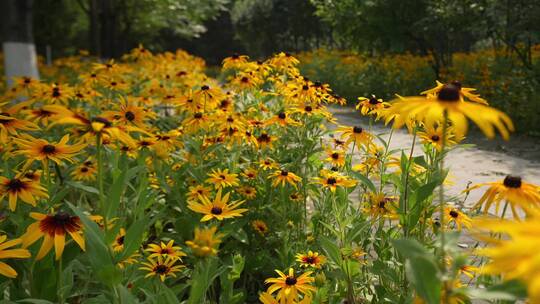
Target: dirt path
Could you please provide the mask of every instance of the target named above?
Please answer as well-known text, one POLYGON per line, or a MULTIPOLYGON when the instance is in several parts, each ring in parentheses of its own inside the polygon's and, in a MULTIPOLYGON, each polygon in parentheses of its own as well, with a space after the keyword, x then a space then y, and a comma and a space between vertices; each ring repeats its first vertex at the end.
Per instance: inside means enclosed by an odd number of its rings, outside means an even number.
MULTIPOLYGON (((525 182, 540 185, 540 141, 534 141, 527 138, 514 136, 507 143, 500 139, 489 141, 482 135, 475 132, 470 132, 469 137, 464 142, 477 145, 469 148, 459 148, 450 152, 446 160, 446 164, 450 169, 451 178, 455 185, 449 187, 449 194, 459 194, 470 181, 474 184, 501 180, 508 174, 521 176, 525 182)), ((353 126, 358 125, 366 127, 368 121, 352 108, 345 107, 339 108, 330 108, 330 110, 338 120, 338 124, 353 126)), ((412 136, 404 129, 394 131, 391 144, 391 148, 405 148, 408 152, 412 143, 412 136)), ((469 207, 479 200, 484 191, 480 189, 471 192, 466 203, 469 207)), ((390 128, 379 123, 371 127, 373 132, 377 134, 389 132, 390 128)), ((419 144, 415 149, 415 155, 421 154, 421 148, 419 144)))

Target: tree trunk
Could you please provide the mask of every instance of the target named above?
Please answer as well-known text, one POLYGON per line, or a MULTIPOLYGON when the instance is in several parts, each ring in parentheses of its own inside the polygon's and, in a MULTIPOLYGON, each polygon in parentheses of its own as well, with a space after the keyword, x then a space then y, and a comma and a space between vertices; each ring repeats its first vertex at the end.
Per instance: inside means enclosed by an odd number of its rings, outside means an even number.
POLYGON ((32 8, 33 0, 3 0, 1 8, 2 10, 2 27, 4 39, 3 46, 5 73, 9 86, 12 82, 12 78, 23 76, 39 78, 36 50, 33 39, 32 22, 32 8))

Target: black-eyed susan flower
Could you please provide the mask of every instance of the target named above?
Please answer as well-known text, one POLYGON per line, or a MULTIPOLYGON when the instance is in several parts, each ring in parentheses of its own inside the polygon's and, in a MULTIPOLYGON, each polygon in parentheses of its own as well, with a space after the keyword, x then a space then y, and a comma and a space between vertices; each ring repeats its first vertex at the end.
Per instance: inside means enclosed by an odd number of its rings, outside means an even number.
POLYGON ((296 261, 300 262, 300 266, 305 267, 311 267, 315 268, 320 269, 325 262, 326 262, 326 258, 324 255, 320 255, 318 252, 314 252, 310 250, 306 253, 298 253, 296 256, 296 261))
POLYGON ((336 192, 337 187, 341 187, 348 188, 356 186, 356 181, 352 180, 347 177, 342 175, 338 172, 331 171, 327 170, 321 170, 321 177, 315 177, 314 180, 316 184, 320 184, 324 188, 331 190, 331 192, 336 192))
POLYGON ((237 188, 236 192, 245 197, 249 199, 253 199, 256 197, 257 193, 257 191, 255 187, 245 185, 238 188, 237 188))
POLYGON ((264 170, 268 170, 277 169, 279 166, 275 161, 269 158, 264 158, 266 159, 261 159, 259 162, 259 167, 264 170))
POLYGON ((329 147, 326 151, 327 158, 325 159, 327 163, 328 162, 333 166, 339 167, 343 167, 345 164, 346 159, 344 150, 330 149, 329 147))
POLYGON ((482 209, 486 214, 492 205, 495 205, 495 213, 498 214, 500 205, 503 201, 508 202, 514 216, 518 219, 519 215, 517 208, 529 213, 531 209, 540 208, 540 187, 536 185, 524 182, 521 177, 517 176, 508 175, 502 181, 478 184, 466 190, 469 191, 484 186, 490 186, 474 207, 482 209))
POLYGON ((48 198, 47 190, 40 185, 39 181, 24 177, 15 177, 10 179, 2 176, 0 176, 0 199, 2 199, 6 196, 8 196, 8 201, 9 207, 11 211, 15 211, 17 202, 19 199, 24 202, 33 206, 36 206, 37 201, 41 198, 48 198))
POLYGON ((284 303, 297 304, 310 304, 312 303, 312 299, 311 295, 305 295, 303 299, 297 302, 297 301, 286 302, 284 301, 280 301, 270 294, 270 293, 266 292, 262 292, 259 296, 259 301, 263 304, 280 304, 284 303))
POLYGON ((214 256, 217 255, 219 246, 222 241, 223 234, 216 233, 217 227, 213 226, 208 228, 195 228, 195 232, 194 239, 189 241, 185 241, 186 245, 190 247, 194 255, 200 257, 214 256))
POLYGON ((519 280, 527 286, 528 294, 530 303, 540 303, 540 265, 538 261, 540 260, 540 226, 540 213, 536 210, 531 213, 529 217, 523 221, 515 221, 495 219, 480 218, 473 220, 473 226, 480 231, 474 235, 479 239, 488 242, 488 247, 477 250, 477 254, 489 258, 490 262, 482 268, 481 273, 486 274, 491 274, 502 275, 504 280, 511 280, 515 279, 519 280), (489 232, 489 235, 480 233, 484 231, 489 232), (502 238, 493 234, 503 234, 502 238))
POLYGON ((272 294, 277 291, 277 299, 286 303, 290 303, 299 299, 299 295, 303 295, 310 296, 312 292, 316 291, 315 287, 310 284, 314 282, 314 278, 310 276, 313 272, 308 271, 296 277, 293 268, 289 268, 288 273, 286 274, 276 269, 276 271, 280 277, 266 279, 264 283, 271 284, 266 291, 270 294, 272 294))
POLYGON ((368 98, 364 97, 359 97, 358 100, 359 101, 357 105, 356 104, 356 109, 360 111, 362 115, 379 115, 380 110, 390 106, 390 104, 385 102, 380 98, 378 98, 374 95, 372 95, 372 96, 368 98))
POLYGON ((266 235, 268 233, 269 229, 266 223, 262 220, 255 220, 251 222, 251 224, 253 229, 262 236, 266 235))
POLYGON ((120 228, 120 229, 112 244, 113 251, 115 252, 119 252, 123 251, 124 247, 125 240, 125 236, 126 232, 124 228, 120 228))
POLYGON ((277 170, 272 173, 267 177, 273 179, 272 184, 272 186, 276 187, 281 184, 281 187, 285 186, 286 182, 296 188, 297 187, 297 183, 301 181, 303 179, 302 178, 291 172, 287 170, 283 169, 281 170, 277 170))
POLYGON ((82 250, 85 250, 85 241, 83 235, 83 227, 80 218, 65 212, 60 211, 53 214, 43 214, 34 212, 30 213, 30 216, 37 221, 27 227, 26 232, 21 238, 23 247, 26 248, 36 242, 38 239, 43 238, 43 241, 35 260, 41 260, 54 246, 55 252, 56 260, 60 259, 64 250, 66 234, 69 234, 82 250))
POLYGON ((174 240, 170 240, 170 241, 166 243, 162 242, 159 244, 149 244, 145 250, 150 253, 149 258, 153 258, 161 256, 161 257, 165 258, 180 259, 186 255, 182 250, 180 246, 174 246, 174 240))
POLYGON ((393 219, 397 218, 397 214, 396 197, 388 196, 383 193, 376 193, 372 192, 367 194, 366 206, 363 210, 374 218, 384 217, 385 218, 393 219))
POLYGON ((149 272, 144 276, 147 278, 155 276, 159 278, 163 283, 168 276, 176 278, 176 273, 181 271, 185 266, 183 265, 177 264, 178 259, 174 259, 170 257, 164 258, 161 255, 156 258, 148 258, 146 262, 141 263, 143 266, 138 269, 143 270, 149 272))
POLYGON ((354 143, 357 147, 370 144, 372 141, 373 136, 363 128, 359 126, 341 126, 335 131, 341 134, 341 139, 345 140, 347 144, 354 143))
POLYGON ((198 199, 199 196, 207 197, 208 198, 210 196, 211 192, 211 188, 203 185, 197 184, 199 185, 190 186, 188 189, 188 200, 194 200, 198 199))
POLYGON ((69 138, 69 134, 64 135, 58 143, 52 142, 42 139, 35 138, 26 134, 13 140, 19 146, 19 150, 15 153, 27 156, 29 163, 35 160, 42 161, 45 165, 49 159, 60 165, 64 161, 73 162, 73 157, 81 152, 87 145, 83 143, 76 143, 72 145, 68 145, 69 138))
POLYGON ((257 147, 261 149, 270 148, 270 150, 273 146, 273 142, 277 139, 276 138, 275 136, 272 136, 266 132, 263 131, 259 136, 256 136, 256 143, 257 147))
POLYGON ((241 174, 241 176, 245 177, 248 180, 254 180, 257 178, 258 174, 257 169, 252 167, 250 167, 245 169, 244 169, 241 174))
POLYGON ((5 109, 0 108, 0 143, 8 143, 8 136, 14 136, 18 135, 18 131, 32 131, 39 130, 39 127, 35 123, 22 119, 17 118, 16 115, 25 105, 23 102, 5 109))
POLYGON ((489 138, 494 138, 496 128, 504 139, 508 139, 510 132, 514 130, 513 124, 510 118, 502 112, 488 106, 474 102, 464 101, 462 87, 459 82, 454 82, 444 85, 432 92, 426 93, 426 96, 404 97, 399 98, 393 101, 392 105, 389 109, 389 113, 394 113, 398 115, 394 118, 394 128, 398 128, 404 125, 408 120, 413 119, 417 121, 422 122, 426 125, 435 125, 439 122, 444 122, 445 114, 455 130, 456 139, 461 139, 465 136, 468 127, 467 118, 471 119, 482 131, 489 138))
POLYGON ((456 208, 450 206, 446 206, 444 209, 445 215, 445 221, 446 219, 448 225, 451 225, 453 222, 459 231, 460 230, 464 227, 468 229, 472 228, 472 220, 465 214, 456 208))
POLYGON ((205 181, 208 183, 213 184, 216 189, 221 189, 221 188, 237 186, 239 182, 238 178, 238 174, 233 173, 229 173, 229 169, 212 169, 212 173, 208 173, 209 178, 205 181))
MULTIPOLYGON (((0 259, 17 258, 23 259, 26 258, 30 258, 31 256, 30 252, 26 249, 19 248, 15 249, 8 249, 14 246, 21 244, 22 240, 18 239, 7 240, 7 235, 0 235, 0 259)), ((0 262, 0 274, 9 278, 13 278, 17 277, 17 273, 14 269, 4 262, 0 262)))
POLYGON ((291 118, 290 113, 286 111, 281 111, 269 119, 265 122, 265 125, 272 125, 276 124, 284 127, 287 126, 297 126, 301 123, 291 118))
POLYGON ((92 181, 96 179, 97 169, 93 161, 91 160, 87 160, 76 167, 71 173, 71 175, 74 180, 83 181, 92 181))
MULTIPOLYGON (((418 131, 418 136, 422 139, 422 143, 430 145, 438 151, 442 151, 443 143, 443 129, 439 123, 435 125, 428 125, 424 126, 424 131, 418 131)), ((454 136, 452 132, 452 128, 447 128, 445 139, 445 147, 451 147, 457 143, 454 136)))
POLYGON ((229 69, 235 69, 242 68, 248 61, 249 57, 245 55, 233 54, 233 55, 224 59, 223 58, 222 65, 224 70, 229 69))
POLYGON ((220 188, 212 201, 209 198, 201 196, 198 197, 200 202, 190 201, 188 203, 188 208, 198 213, 204 214, 205 215, 201 218, 201 222, 210 220, 214 218, 220 221, 224 219, 243 216, 241 214, 249 210, 242 208, 236 209, 246 201, 232 201, 229 203, 230 192, 222 196, 222 189, 220 188))

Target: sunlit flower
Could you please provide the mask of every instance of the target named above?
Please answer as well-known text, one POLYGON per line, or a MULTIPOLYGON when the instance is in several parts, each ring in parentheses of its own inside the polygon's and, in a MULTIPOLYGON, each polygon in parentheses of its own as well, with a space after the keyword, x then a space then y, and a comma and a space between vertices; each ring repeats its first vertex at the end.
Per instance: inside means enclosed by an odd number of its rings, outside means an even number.
POLYGON ((482 208, 485 213, 487 213, 492 205, 495 204, 495 213, 499 214, 500 205, 502 201, 506 201, 509 205, 515 218, 519 218, 518 207, 527 213, 532 209, 540 207, 540 188, 536 185, 530 184, 522 181, 521 177, 517 176, 507 175, 503 181, 480 184, 471 187, 466 191, 470 191, 483 186, 489 186, 485 193, 475 205, 474 208, 482 208))
POLYGON ((201 222, 210 220, 214 218, 220 221, 224 219, 243 216, 241 214, 249 210, 244 208, 236 209, 245 201, 232 201, 229 203, 230 192, 222 196, 222 189, 220 188, 211 202, 207 197, 202 196, 198 196, 200 203, 193 201, 188 201, 188 208, 198 213, 204 214, 205 215, 201 218, 201 222))
POLYGON ((455 208, 448 206, 444 208, 445 216, 445 218, 449 226, 452 222, 453 223, 455 224, 458 230, 461 230, 463 226, 464 227, 468 229, 472 228, 472 220, 465 214, 459 210, 455 208))
POLYGON ((213 184, 216 189, 219 189, 227 187, 238 186, 238 174, 233 173, 229 173, 229 169, 212 169, 212 173, 208 173, 208 176, 211 176, 205 181, 208 183, 213 184))
POLYGON ((176 273, 181 271, 185 266, 177 264, 178 259, 174 259, 170 257, 164 258, 162 256, 158 256, 157 259, 152 258, 148 258, 147 262, 140 263, 144 265, 138 269, 145 270, 148 272, 145 276, 145 278, 157 276, 163 283, 168 276, 176 278, 176 273))
POLYGON ((26 134, 13 140, 21 148, 15 153, 25 155, 30 161, 37 160, 41 161, 45 163, 47 160, 51 160, 60 165, 63 159, 64 161, 73 162, 73 157, 81 152, 86 146, 86 144, 80 143, 76 143, 72 145, 68 145, 69 138, 68 134, 64 135, 58 143, 50 142, 43 139, 38 139, 26 134))
POLYGON ((302 178, 293 173, 283 169, 284 170, 278 170, 269 175, 268 178, 273 178, 272 185, 272 186, 276 187, 281 184, 282 188, 287 183, 295 187, 296 188, 297 187, 297 183, 301 181, 303 179, 302 178))
POLYGON ((174 240, 170 240, 167 244, 160 242, 160 244, 148 244, 146 251, 151 253, 149 258, 161 257, 166 258, 178 259, 182 260, 180 258, 187 255, 182 251, 180 246, 174 246, 174 240))
MULTIPOLYGON (((423 144, 429 144, 433 147, 438 151, 442 151, 443 141, 443 128, 438 124, 434 125, 428 125, 424 126, 424 130, 418 132, 418 136, 422 139, 423 144)), ((456 141, 451 131, 451 128, 448 128, 446 134, 445 141, 444 145, 448 148, 456 144, 456 141)))
POLYGON ((341 173, 325 170, 321 170, 321 177, 314 177, 315 183, 320 184, 324 188, 330 189, 332 192, 336 192, 337 187, 341 187, 348 188, 356 186, 356 181, 352 180, 347 177, 340 174, 341 173))
POLYGON ((356 109, 360 111, 362 115, 371 115, 369 114, 379 115, 379 111, 384 108, 389 107, 389 103, 383 102, 383 100, 379 98, 378 98, 374 95, 372 95, 372 96, 368 98, 364 97, 360 97, 358 98, 359 102, 356 106, 356 109))
POLYGON ((512 122, 506 114, 490 107, 476 102, 468 102, 463 99, 462 88, 460 82, 453 82, 444 85, 432 93, 426 93, 426 96, 406 97, 399 98, 393 102, 389 112, 399 114, 394 120, 394 127, 398 128, 404 125, 408 119, 413 119, 423 122, 425 126, 435 125, 439 122, 444 122, 445 112, 454 129, 457 139, 461 140, 467 132, 468 125, 467 118, 471 119, 482 131, 489 138, 495 137, 495 127, 505 140, 509 138, 509 132, 515 130, 512 122))
POLYGON ((267 291, 270 294, 272 294, 278 290, 277 299, 289 303, 293 301, 298 301, 299 295, 302 294, 307 296, 311 296, 311 292, 317 291, 315 287, 310 284, 314 282, 314 278, 310 276, 312 272, 309 271, 304 273, 299 276, 295 276, 293 268, 289 268, 287 275, 277 269, 276 271, 280 277, 276 278, 270 278, 265 280, 265 283, 270 284, 267 291))
POLYGON ((300 266, 305 267, 311 267, 315 268, 320 269, 322 266, 326 261, 326 257, 323 255, 321 255, 317 252, 312 252, 311 250, 306 253, 299 253, 296 255, 296 259, 299 263, 300 261, 300 266))
POLYGON ((345 140, 347 144, 352 142, 356 144, 356 146, 367 145, 372 141, 373 136, 361 127, 357 126, 350 127, 346 126, 341 126, 335 131, 341 134, 341 139, 345 140))

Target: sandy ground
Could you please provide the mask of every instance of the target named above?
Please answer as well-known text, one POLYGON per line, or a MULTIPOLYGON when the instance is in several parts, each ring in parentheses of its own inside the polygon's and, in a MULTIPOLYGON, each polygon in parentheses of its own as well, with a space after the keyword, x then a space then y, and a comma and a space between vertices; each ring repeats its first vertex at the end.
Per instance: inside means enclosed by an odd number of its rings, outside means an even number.
MULTIPOLYGON (((522 136, 514 136, 507 142, 500 139, 490 140, 472 129, 464 143, 474 144, 474 147, 456 149, 449 152, 445 162, 450 169, 451 178, 455 185, 448 187, 449 195, 456 195, 466 188, 469 181, 473 184, 502 180, 508 174, 521 176, 523 181, 540 185, 540 141, 522 136)), ((351 126, 355 125, 367 127, 367 120, 352 108, 346 107, 331 107, 331 111, 338 120, 338 124, 351 126)), ((391 148, 402 148, 409 152, 412 142, 412 135, 408 134, 405 128, 394 132, 391 143, 391 148)), ((473 205, 485 193, 482 188, 471 192, 466 202, 467 207, 473 205)), ((390 129, 382 124, 377 124, 371 127, 374 134, 388 133, 390 129)), ((415 149, 414 155, 422 154, 419 144, 415 149)))

